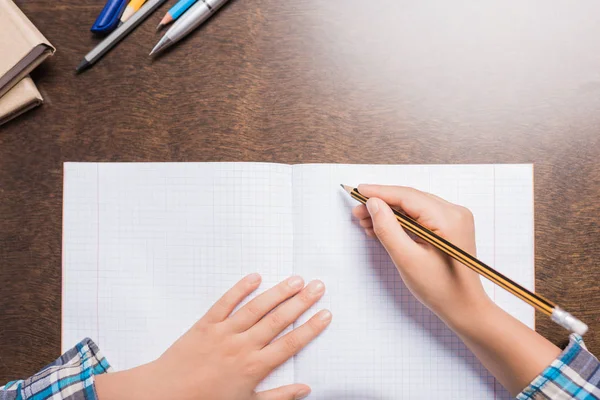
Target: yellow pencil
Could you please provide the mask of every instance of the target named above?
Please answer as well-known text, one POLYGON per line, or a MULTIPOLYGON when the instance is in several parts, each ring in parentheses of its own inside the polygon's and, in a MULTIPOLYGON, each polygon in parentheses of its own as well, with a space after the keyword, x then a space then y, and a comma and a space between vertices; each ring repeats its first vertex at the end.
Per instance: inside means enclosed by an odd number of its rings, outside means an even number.
POLYGON ((147 0, 131 0, 126 7, 120 19, 121 24, 125 22, 136 12, 140 9, 145 2, 147 0))
MULTIPOLYGON (((572 332, 582 335, 586 333, 588 326, 552 302, 520 285, 441 237, 408 216, 392 208, 396 218, 402 227, 435 247, 444 253, 463 264, 514 295, 550 317, 555 322, 572 332)), ((358 189, 342 184, 342 188, 354 199, 363 204, 367 203, 368 198, 360 193, 358 189)))

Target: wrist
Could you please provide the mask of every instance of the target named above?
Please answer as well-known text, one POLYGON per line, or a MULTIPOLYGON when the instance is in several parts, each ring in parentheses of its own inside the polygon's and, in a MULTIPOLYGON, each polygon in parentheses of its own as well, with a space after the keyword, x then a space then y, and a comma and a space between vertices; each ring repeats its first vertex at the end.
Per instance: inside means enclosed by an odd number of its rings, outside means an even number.
POLYGON ((456 306, 452 309, 440 317, 450 329, 460 336, 466 335, 479 329, 482 321, 488 320, 489 316, 497 312, 500 309, 484 292, 483 295, 472 299, 468 299, 461 305, 456 306))
POLYGON ((99 400, 130 400, 139 399, 150 400, 160 398, 160 395, 156 389, 155 385, 160 382, 155 372, 156 368, 155 363, 153 362, 127 370, 99 375, 95 376, 95 385, 97 394, 99 400))

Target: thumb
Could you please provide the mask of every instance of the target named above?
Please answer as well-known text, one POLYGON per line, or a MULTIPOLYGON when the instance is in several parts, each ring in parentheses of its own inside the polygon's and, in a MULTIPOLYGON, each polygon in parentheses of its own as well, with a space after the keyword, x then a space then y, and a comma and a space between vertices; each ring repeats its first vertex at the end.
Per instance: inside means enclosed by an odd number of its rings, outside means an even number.
POLYGON ((390 207, 383 201, 377 198, 372 197, 367 201, 366 205, 372 220, 374 232, 391 257, 397 264, 404 258, 414 256, 419 246, 412 240, 404 230, 399 223, 390 207))
POLYGON ((292 384, 290 385, 282 386, 274 389, 257 393, 252 400, 298 400, 306 398, 310 394, 311 390, 307 385, 301 384, 292 384))

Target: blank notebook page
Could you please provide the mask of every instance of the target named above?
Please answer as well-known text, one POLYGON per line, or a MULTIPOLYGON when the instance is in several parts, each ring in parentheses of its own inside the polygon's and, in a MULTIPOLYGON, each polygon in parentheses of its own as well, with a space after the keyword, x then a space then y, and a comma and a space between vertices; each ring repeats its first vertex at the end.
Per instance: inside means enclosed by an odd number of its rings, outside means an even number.
MULTIPOLYGON (((334 320, 325 333, 266 380, 261 389, 301 381, 312 386, 314 399, 508 399, 508 395, 457 338, 407 291, 388 257, 376 240, 367 238, 349 213, 356 204, 338 185, 365 182, 400 184, 426 190, 471 209, 475 216, 479 257, 528 288, 533 288, 533 200, 532 165, 411 166, 327 165, 293 165, 242 163, 156 163, 120 164, 66 163, 65 168, 63 262, 63 347, 64 351, 86 336, 95 339, 115 369, 125 369, 155 359, 199 318, 220 295, 247 273, 258 272, 264 277, 260 291, 295 273, 308 280, 320 277, 327 285, 326 296, 298 322, 303 322, 319 308, 331 308, 334 320)), ((485 280, 486 292, 501 306, 528 325, 533 327, 533 309, 485 280)))
MULTIPOLYGON (((222 163, 128 164, 110 163, 88 164, 66 163, 64 188, 63 351, 85 337, 92 337, 117 371, 154 360, 199 319, 222 294, 246 274, 258 271, 264 279, 259 292, 292 275, 292 205, 291 167, 286 165, 222 163)), ((266 387, 293 382, 293 364, 289 362, 269 378, 266 387)))
MULTIPOLYGON (((334 315, 332 323, 320 338, 297 356, 295 362, 295 380, 311 385, 314 399, 462 399, 500 399, 511 398, 455 335, 432 313, 418 302, 405 287, 394 266, 378 241, 368 238, 351 216, 351 208, 358 204, 339 187, 340 183, 354 185, 365 182, 406 185, 430 192, 471 209, 475 217, 478 257, 531 290, 534 280, 533 255, 533 194, 532 165, 363 166, 359 165, 296 165, 293 170, 294 204, 294 271, 308 279, 320 278, 327 284, 327 292, 319 307, 329 307, 334 315)), ((484 279, 485 290, 495 302, 532 328, 535 314, 531 307, 484 279)))

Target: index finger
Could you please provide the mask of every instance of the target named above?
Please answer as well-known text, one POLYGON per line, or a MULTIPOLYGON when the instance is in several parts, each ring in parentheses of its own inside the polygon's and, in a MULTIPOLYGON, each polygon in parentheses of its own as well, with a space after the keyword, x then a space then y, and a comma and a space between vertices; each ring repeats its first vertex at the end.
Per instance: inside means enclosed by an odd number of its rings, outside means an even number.
POLYGON ((374 185, 362 184, 358 187, 359 192, 368 197, 375 197, 384 201, 391 206, 398 206, 410 217, 420 222, 435 222, 439 221, 444 217, 443 210, 446 202, 439 198, 413 188, 400 186, 374 185))

